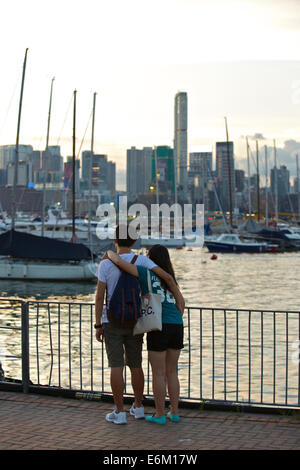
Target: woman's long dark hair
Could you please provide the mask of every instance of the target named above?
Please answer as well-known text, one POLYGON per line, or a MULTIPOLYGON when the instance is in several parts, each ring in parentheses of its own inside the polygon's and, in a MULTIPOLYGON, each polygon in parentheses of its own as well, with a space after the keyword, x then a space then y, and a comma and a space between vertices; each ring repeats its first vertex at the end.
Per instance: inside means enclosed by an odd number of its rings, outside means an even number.
MULTIPOLYGON (((156 264, 166 272, 170 274, 174 279, 175 283, 177 284, 173 267, 170 258, 169 253, 167 248, 162 245, 157 244, 151 247, 148 252, 149 259, 150 259, 156 264)), ((168 291, 168 287, 165 282, 161 279, 161 283, 163 288, 168 291)))

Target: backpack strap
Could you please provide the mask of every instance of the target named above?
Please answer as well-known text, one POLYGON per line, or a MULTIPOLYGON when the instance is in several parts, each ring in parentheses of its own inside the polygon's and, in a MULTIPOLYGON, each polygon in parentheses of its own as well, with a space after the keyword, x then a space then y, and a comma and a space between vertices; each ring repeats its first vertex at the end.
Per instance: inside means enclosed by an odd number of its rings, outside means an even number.
POLYGON ((135 264, 136 261, 138 257, 138 255, 134 255, 134 256, 131 261, 131 264, 135 264))

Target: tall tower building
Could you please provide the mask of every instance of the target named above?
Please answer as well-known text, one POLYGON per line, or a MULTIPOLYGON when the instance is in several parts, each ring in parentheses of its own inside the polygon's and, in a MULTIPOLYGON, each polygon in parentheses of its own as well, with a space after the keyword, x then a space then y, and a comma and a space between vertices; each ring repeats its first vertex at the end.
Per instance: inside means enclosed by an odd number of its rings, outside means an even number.
POLYGON ((135 200, 138 194, 144 194, 149 193, 152 176, 152 147, 145 147, 141 150, 134 147, 130 147, 132 148, 127 150, 127 167, 126 171, 127 189, 127 194, 130 201, 135 200))
POLYGON ((177 185, 182 187, 183 192, 185 197, 187 189, 187 157, 188 153, 187 148, 187 92, 178 92, 175 97, 174 116, 174 156, 176 164, 177 171, 176 172, 177 181, 177 185))
POLYGON ((219 195, 221 202, 223 210, 229 210, 230 206, 229 200, 230 196, 229 191, 231 191, 232 208, 233 210, 233 204, 235 188, 234 158, 234 147, 233 142, 229 142, 227 147, 227 142, 216 142, 216 173, 218 185, 219 195), (229 186, 229 175, 231 180, 229 186), (229 148, 229 157, 228 154, 228 150, 229 148))

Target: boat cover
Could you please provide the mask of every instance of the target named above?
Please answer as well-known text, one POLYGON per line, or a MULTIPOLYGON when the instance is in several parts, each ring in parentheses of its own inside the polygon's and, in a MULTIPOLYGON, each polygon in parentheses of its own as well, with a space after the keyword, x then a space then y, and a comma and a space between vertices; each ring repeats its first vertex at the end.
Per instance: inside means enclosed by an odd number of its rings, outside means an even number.
POLYGON ((77 261, 91 259, 92 255, 88 247, 82 244, 67 242, 45 237, 30 234, 13 230, 9 230, 0 236, 0 256, 11 256, 15 258, 47 260, 72 260, 77 261))

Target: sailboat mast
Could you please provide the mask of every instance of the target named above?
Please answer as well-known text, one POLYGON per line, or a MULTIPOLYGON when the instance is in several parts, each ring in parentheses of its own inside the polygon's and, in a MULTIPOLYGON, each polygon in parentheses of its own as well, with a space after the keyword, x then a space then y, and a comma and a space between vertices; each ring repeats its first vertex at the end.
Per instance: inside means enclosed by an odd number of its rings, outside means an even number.
MULTIPOLYGON (((51 83, 50 96, 49 104, 48 117, 47 127, 46 144, 46 152, 47 152, 49 144, 50 123, 51 117, 52 100, 53 88, 53 83, 55 79, 53 76, 51 83)), ((44 232, 45 212, 45 176, 44 174, 43 181, 43 187, 42 208, 42 226, 41 235, 44 236, 44 232)))
POLYGON ((52 101, 53 87, 53 83, 55 79, 55 77, 53 77, 51 83, 50 97, 49 106, 48 116, 47 129, 46 146, 46 150, 48 149, 49 141, 50 123, 51 115, 52 101))
POLYGON ((259 166, 259 155, 258 140, 256 140, 256 155, 257 173, 257 221, 261 220, 260 219, 260 185, 259 166))
POLYGON ((229 202, 230 222, 230 230, 232 230, 232 194, 231 175, 231 165, 229 147, 228 127, 227 124, 227 118, 225 117, 226 134, 227 146, 227 155, 228 175, 228 186, 229 202))
POLYGON ((275 139, 273 140, 274 150, 274 156, 275 174, 275 212, 276 224, 278 224, 278 181, 277 164, 276 145, 275 139))
POLYGON ((92 186, 92 169, 93 165, 94 145, 94 131, 95 117, 96 97, 96 93, 97 95, 96 91, 93 96, 93 105, 92 126, 91 147, 90 157, 89 174, 89 188, 88 209, 88 229, 89 243, 91 249, 91 209, 90 204, 91 206, 92 186))
POLYGON ((300 222, 300 179, 299 168, 298 153, 296 156, 296 160, 297 178, 297 183, 298 201, 298 219, 300 222))
POLYGON ((11 228, 14 229, 15 227, 16 205, 16 190, 18 174, 19 149, 19 138, 20 130, 21 116, 22 108, 23 94, 25 78, 26 67, 27 59, 28 48, 26 48, 23 66, 22 80, 21 87, 19 106, 18 121, 17 129, 16 144, 15 152, 14 171, 13 187, 12 196, 12 223, 11 228))
POLYGON ((250 183, 251 179, 250 170, 250 163, 249 152, 249 148, 248 137, 246 137, 247 155, 248 176, 248 202, 249 218, 251 219, 252 210, 251 203, 251 187, 250 183))
POLYGON ((78 91, 74 90, 73 112, 73 151, 72 164, 73 162, 72 168, 73 172, 72 185, 72 238, 74 242, 75 240, 75 199, 76 193, 75 189, 76 183, 76 96, 77 92, 78 91))
POLYGON ((265 196, 265 223, 267 227, 268 225, 268 162, 267 157, 268 159, 267 151, 267 147, 265 144, 265 173, 266 177, 265 196))

